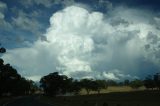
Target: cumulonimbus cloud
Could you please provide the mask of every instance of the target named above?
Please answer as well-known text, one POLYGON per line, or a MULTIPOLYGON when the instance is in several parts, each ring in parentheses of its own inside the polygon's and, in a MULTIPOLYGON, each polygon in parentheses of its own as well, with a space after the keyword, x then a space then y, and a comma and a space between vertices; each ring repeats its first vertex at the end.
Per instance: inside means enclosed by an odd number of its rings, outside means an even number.
POLYGON ((15 66, 19 71, 19 72, 27 77, 35 80, 34 76, 39 77, 58 70, 61 74, 65 74, 71 77, 80 78, 102 78, 118 80, 132 77, 129 74, 136 76, 139 76, 149 71, 154 71, 152 70, 146 70, 143 72, 144 67, 153 67, 157 68, 160 58, 158 54, 160 50, 159 41, 152 43, 151 44, 152 36, 149 40, 150 33, 155 36, 159 39, 158 33, 160 32, 156 27, 155 21, 159 21, 159 18, 150 13, 146 14, 142 11, 134 9, 126 9, 123 7, 119 7, 112 10, 106 16, 102 13, 98 12, 90 12, 86 9, 78 6, 71 6, 64 9, 53 14, 50 19, 50 25, 45 34, 44 35, 48 41, 37 40, 34 44, 29 47, 9 50, 6 54, 3 55, 5 62, 8 62, 15 66), (150 66, 146 65, 151 62, 150 66), (147 17, 143 17, 144 14, 147 17), (141 66, 142 63, 145 66, 141 66))

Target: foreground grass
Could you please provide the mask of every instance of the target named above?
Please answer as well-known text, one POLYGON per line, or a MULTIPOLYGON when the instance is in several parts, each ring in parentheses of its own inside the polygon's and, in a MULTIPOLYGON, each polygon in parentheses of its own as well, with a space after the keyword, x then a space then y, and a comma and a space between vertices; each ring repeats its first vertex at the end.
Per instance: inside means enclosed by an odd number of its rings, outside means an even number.
POLYGON ((86 95, 72 96, 68 96, 50 97, 46 97, 44 96, 40 97, 40 100, 48 103, 57 105, 58 106, 160 106, 160 91, 133 91, 131 92, 115 92, 103 94, 96 94, 86 95))
POLYGON ((0 106, 1 106, 5 103, 14 98, 12 97, 0 97, 0 106))

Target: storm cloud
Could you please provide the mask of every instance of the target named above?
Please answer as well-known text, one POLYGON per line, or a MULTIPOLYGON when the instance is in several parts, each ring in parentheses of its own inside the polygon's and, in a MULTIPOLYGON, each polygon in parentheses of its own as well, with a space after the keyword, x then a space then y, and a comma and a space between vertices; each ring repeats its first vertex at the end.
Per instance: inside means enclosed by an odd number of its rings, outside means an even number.
POLYGON ((103 78, 108 79, 119 80, 135 78, 140 78, 149 73, 153 73, 159 71, 160 55, 160 38, 159 34, 160 34, 159 28, 160 18, 157 14, 151 11, 147 10, 142 10, 130 8, 123 6, 119 6, 111 10, 106 14, 96 11, 92 11, 80 6, 74 5, 65 8, 53 14, 50 18, 50 26, 43 35, 45 36, 46 40, 38 40, 33 43, 30 47, 18 48, 8 50, 7 53, 2 56, 6 63, 8 62, 17 68, 21 74, 29 78, 36 80, 42 76, 47 74, 53 72, 57 71, 68 76, 76 78, 103 78))

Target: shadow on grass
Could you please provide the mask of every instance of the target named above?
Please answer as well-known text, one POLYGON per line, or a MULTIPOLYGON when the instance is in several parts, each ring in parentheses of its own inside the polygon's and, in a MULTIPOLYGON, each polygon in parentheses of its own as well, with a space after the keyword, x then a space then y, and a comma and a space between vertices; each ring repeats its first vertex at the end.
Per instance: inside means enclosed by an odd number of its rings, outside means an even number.
POLYGON ((114 93, 100 94, 84 95, 74 96, 65 96, 51 97, 41 96, 40 99, 45 102, 47 102, 53 104, 57 104, 59 106, 160 106, 160 91, 135 91, 133 92, 118 92, 114 93))

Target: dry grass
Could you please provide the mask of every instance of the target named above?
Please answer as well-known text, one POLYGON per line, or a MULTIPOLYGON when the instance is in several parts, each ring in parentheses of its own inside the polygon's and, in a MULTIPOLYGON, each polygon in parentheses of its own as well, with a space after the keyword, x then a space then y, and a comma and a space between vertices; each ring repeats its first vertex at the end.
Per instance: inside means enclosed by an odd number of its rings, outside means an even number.
MULTIPOLYGON (((131 87, 127 86, 110 86, 106 89, 102 89, 100 93, 104 93, 117 92, 124 92, 137 91, 141 91, 146 90, 145 87, 141 87, 137 89, 132 89, 131 87)), ((80 95, 86 95, 87 93, 85 89, 83 89, 80 91, 80 95)), ((97 92, 95 91, 91 91, 90 94, 97 94, 97 92)))
POLYGON ((132 92, 119 92, 103 94, 96 94, 88 95, 70 96, 61 96, 52 98, 50 97, 41 97, 41 101, 45 101, 45 102, 53 104, 59 106, 160 106, 160 91, 134 91, 132 92), (109 105, 104 105, 104 103, 106 103, 109 105))
POLYGON ((58 106, 160 106, 160 91, 148 91, 143 87, 139 88, 141 89, 134 90, 131 88, 126 86, 120 87, 112 87, 114 86, 110 87, 106 90, 102 90, 101 94, 95 94, 98 92, 90 92, 93 93, 89 95, 85 95, 86 93, 87 92, 83 89, 81 92, 81 95, 77 96, 67 96, 51 97, 46 97, 42 96, 40 100, 49 103, 54 104, 58 106), (109 105, 104 105, 104 103, 106 103, 109 105))

